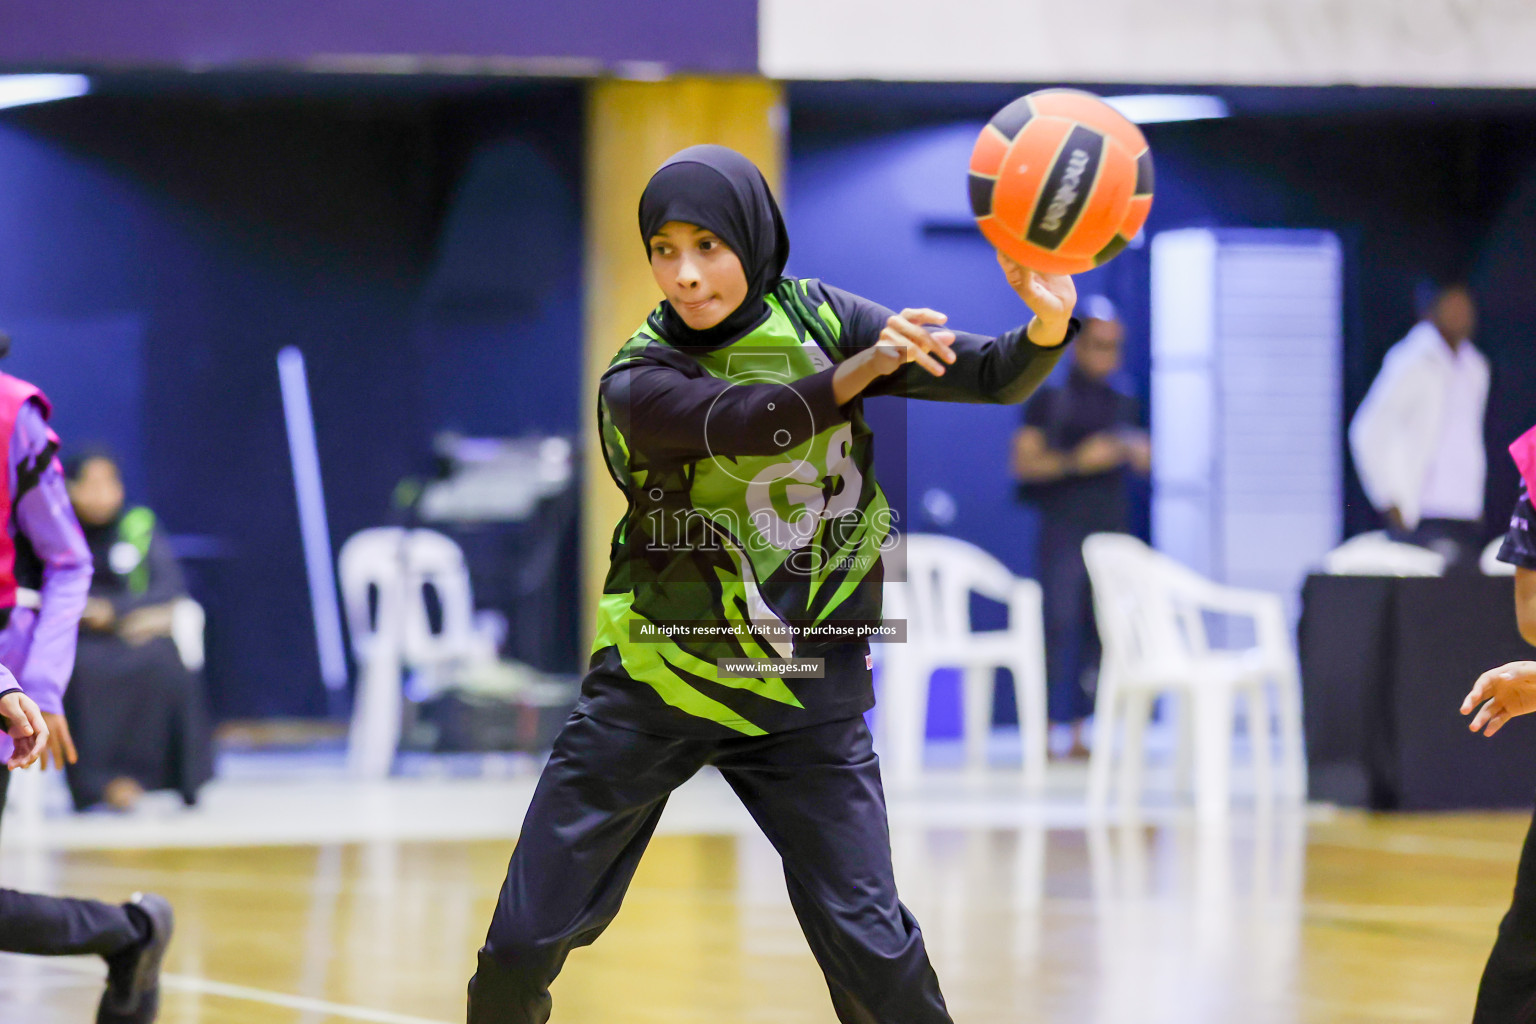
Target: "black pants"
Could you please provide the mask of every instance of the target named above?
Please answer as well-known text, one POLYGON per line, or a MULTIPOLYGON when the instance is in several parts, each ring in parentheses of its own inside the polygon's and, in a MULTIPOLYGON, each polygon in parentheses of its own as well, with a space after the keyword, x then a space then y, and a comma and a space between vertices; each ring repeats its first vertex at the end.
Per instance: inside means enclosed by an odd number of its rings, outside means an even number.
MULTIPOLYGON (((69 955, 92 954, 108 957, 142 941, 145 936, 144 926, 136 922, 125 907, 94 901, 31 894, 0 888, 0 951, 38 955, 69 955)), ((0 814, 4 808, 10 773, 0 766, 0 814)))
POLYGON ((896 897, 882 784, 869 735, 862 716, 764 737, 717 740, 666 738, 633 732, 577 713, 558 737, 527 814, 469 991, 469 1024, 544 1024, 552 1013, 549 986, 573 948, 591 944, 613 919, 671 792, 708 763, 719 769, 782 857, 791 904, 826 978, 838 1019, 846 1024, 951 1024, 916 921, 896 897))
POLYGON ((1095 530, 1086 523, 1062 517, 1042 515, 1037 569, 1042 592, 1047 668, 1048 716, 1052 722, 1078 722, 1093 713, 1093 699, 1083 682, 1097 672, 1101 653, 1088 574, 1082 553, 1082 543, 1095 530))
POLYGON ((1519 864, 1511 907, 1502 920, 1480 983, 1473 1024, 1536 1024, 1536 817, 1527 835, 1519 864))

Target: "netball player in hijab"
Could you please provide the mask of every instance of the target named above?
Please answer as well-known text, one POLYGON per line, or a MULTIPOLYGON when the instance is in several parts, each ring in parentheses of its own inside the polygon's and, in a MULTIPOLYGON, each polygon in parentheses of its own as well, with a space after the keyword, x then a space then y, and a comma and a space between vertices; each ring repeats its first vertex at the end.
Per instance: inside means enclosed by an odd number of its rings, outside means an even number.
POLYGON ((663 300, 616 353, 599 386, 599 423, 607 467, 629 503, 616 528, 590 663, 578 707, 558 738, 532 801, 468 992, 470 1024, 531 1024, 551 1016, 550 986, 572 948, 592 943, 613 918, 671 791, 707 764, 717 767, 781 855, 792 905, 826 979, 839 1021, 863 1024, 947 1024, 950 1020, 917 923, 896 896, 881 778, 863 715, 874 704, 867 637, 881 622, 882 553, 892 542, 892 514, 874 477, 872 434, 861 413, 863 397, 878 395, 961 402, 1020 403, 1046 376, 1077 327, 1071 278, 1034 273, 1005 262, 1005 276, 1034 314, 1028 325, 991 338, 944 329, 945 315, 926 309, 890 310, 815 280, 783 277, 790 246, 779 210, 758 168, 730 149, 699 145, 676 154, 653 176, 639 202, 640 237, 663 300))

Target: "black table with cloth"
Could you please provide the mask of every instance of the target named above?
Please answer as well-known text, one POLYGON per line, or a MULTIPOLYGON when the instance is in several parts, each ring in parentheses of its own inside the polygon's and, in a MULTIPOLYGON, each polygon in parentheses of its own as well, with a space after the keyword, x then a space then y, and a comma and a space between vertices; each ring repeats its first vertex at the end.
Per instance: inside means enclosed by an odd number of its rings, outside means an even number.
POLYGON ((1471 575, 1427 578, 1402 578, 1312 575, 1304 585, 1299 640, 1311 799, 1376 809, 1429 810, 1530 807, 1536 800, 1536 721, 1515 720, 1492 739, 1470 732, 1458 706, 1480 673, 1508 661, 1536 658, 1536 652, 1521 639, 1515 620, 1512 578, 1471 575))

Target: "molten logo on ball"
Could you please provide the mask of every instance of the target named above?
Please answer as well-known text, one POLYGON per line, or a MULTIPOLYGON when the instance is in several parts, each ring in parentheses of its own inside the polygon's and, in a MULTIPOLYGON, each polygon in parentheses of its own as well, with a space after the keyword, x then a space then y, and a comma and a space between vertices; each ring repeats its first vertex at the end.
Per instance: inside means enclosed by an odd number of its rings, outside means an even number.
POLYGON ((1072 154, 1061 186, 1056 192, 1041 225, 1046 232, 1056 232, 1060 230, 1062 219, 1066 213, 1070 203, 1079 196, 1078 188, 1084 171, 1088 167, 1089 156, 1085 150, 1075 149, 1072 154))

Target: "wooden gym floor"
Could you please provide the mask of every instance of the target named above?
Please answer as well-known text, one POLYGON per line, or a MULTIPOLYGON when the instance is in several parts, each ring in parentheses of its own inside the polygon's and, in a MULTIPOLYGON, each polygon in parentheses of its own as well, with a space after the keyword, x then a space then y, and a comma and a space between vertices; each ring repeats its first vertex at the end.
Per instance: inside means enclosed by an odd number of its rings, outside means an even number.
MULTIPOLYGON (((921 922, 958 1024, 1207 1024, 1343 1024, 1467 1021, 1484 957, 1508 898, 1527 819, 1524 815, 1371 816, 1341 813, 1261 821, 1239 817, 1225 834, 1176 823, 1107 829, 897 826, 894 843, 904 896, 921 922)), ((462 1021, 464 989, 511 843, 479 840, 160 850, 7 852, 0 879, 42 878, 48 890, 111 899, 141 887, 169 895, 180 915, 161 1017, 168 1024, 415 1024, 462 1021)), ((770 847, 748 834, 657 836, 619 919, 597 946, 576 952, 553 991, 558 1024, 822 1024, 834 1021, 818 970, 803 945, 770 847)), ((0 957, 0 1021, 11 1024, 78 1024, 92 1019, 102 971, 99 962, 0 957)))

